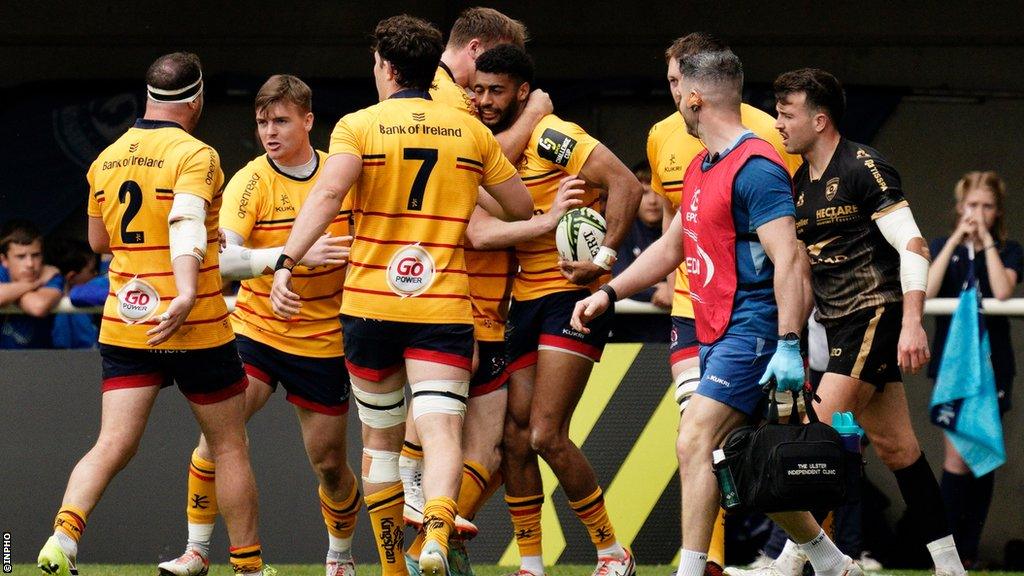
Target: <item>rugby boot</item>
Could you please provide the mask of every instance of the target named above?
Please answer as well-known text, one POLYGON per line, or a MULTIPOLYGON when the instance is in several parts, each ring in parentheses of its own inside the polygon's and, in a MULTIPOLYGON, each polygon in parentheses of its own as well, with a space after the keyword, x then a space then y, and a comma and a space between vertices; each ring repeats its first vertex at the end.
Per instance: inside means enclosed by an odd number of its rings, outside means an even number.
POLYGON ((69 558, 64 550, 60 545, 55 535, 52 535, 46 542, 40 551, 37 560, 37 567, 45 574, 53 576, 77 576, 78 572, 73 559, 69 558))
POLYGON ((158 564, 159 575, 163 576, 207 576, 209 569, 209 560, 196 549, 189 547, 182 555, 175 559, 158 564))

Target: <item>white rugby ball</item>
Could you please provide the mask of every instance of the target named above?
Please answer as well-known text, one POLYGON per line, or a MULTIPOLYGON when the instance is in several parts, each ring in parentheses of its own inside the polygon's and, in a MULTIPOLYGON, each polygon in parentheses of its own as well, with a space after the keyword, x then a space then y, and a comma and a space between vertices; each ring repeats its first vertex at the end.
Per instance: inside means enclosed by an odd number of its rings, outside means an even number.
POLYGON ((567 212, 561 217, 555 231, 556 246, 560 257, 565 260, 572 261, 592 261, 603 242, 606 231, 606 221, 600 213, 587 207, 573 209, 567 212))

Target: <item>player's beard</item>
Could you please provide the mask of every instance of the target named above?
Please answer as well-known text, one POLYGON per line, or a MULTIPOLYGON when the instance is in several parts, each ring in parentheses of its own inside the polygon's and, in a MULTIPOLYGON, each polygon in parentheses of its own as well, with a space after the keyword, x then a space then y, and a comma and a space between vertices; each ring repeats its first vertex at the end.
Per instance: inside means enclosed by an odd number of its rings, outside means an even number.
POLYGON ((519 117, 521 106, 518 100, 513 99, 505 109, 496 123, 490 126, 493 133, 497 134, 502 132, 509 128, 515 121, 519 117))

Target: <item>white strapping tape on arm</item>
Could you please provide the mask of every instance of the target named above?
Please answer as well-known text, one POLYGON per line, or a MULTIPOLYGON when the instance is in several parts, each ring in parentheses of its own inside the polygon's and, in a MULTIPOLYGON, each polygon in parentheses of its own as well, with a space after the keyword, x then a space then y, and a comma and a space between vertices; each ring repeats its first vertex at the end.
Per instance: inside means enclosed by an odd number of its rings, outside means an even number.
POLYGON ((194 257, 201 262, 205 259, 207 243, 207 233, 205 222, 207 212, 206 201, 200 197, 190 193, 175 193, 171 209, 168 215, 170 256, 172 262, 179 256, 186 255, 194 257))
POLYGON ((237 244, 228 244, 220 255, 220 266, 221 276, 230 280, 242 280, 254 278, 265 275, 272 274, 275 265, 284 248, 282 247, 251 249, 237 244))
POLYGON ((900 253, 900 279, 903 293, 926 290, 929 263, 928 259, 908 249, 909 243, 915 238, 923 238, 909 207, 905 207, 897 209, 877 219, 876 224, 885 238, 900 253))

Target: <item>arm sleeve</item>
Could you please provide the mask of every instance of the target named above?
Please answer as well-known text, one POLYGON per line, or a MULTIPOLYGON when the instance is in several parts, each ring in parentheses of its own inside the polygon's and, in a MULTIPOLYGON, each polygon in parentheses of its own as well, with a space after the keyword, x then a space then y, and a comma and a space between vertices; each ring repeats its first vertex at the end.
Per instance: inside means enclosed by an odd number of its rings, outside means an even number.
POLYGON ((263 195, 260 181, 255 178, 255 173, 247 169, 243 169, 235 174, 226 186, 221 209, 219 213, 219 226, 235 233, 242 237, 243 242, 248 239, 261 211, 263 195))
POLYGON ((795 217, 795 208, 792 193, 792 185, 786 170, 774 162, 762 157, 753 157, 741 168, 734 181, 734 201, 748 212, 751 232, 773 220, 787 216, 795 217))
POLYGON ((100 218, 102 217, 99 200, 96 195, 97 189, 96 191, 93 184, 94 180, 93 173, 94 167, 91 165, 86 177, 89 184, 89 194, 87 208, 87 214, 89 217, 100 218))
POLYGON ((215 196, 223 184, 223 174, 220 167, 219 156, 213 148, 208 146, 202 146, 197 151, 186 157, 173 187, 174 193, 186 193, 199 197, 212 204, 215 196))
POLYGON ((364 125, 363 116, 365 113, 356 112, 345 116, 338 122, 333 131, 331 136, 329 148, 329 155, 345 153, 353 155, 361 158, 362 154, 362 137, 364 125))
POLYGON ((600 143, 576 124, 564 121, 550 114, 543 120, 535 131, 540 131, 540 135, 536 140, 536 147, 534 151, 544 164, 546 169, 560 169, 569 174, 579 174, 591 153, 600 143))
POLYGON ((482 154, 484 166, 482 185, 486 186, 499 184, 508 180, 517 174, 516 169, 504 155, 498 142, 488 129, 479 130, 483 134, 482 145, 482 154))
POLYGON ((903 192, 900 176, 893 166, 885 160, 872 155, 855 161, 861 164, 853 173, 857 190, 863 190, 863 196, 860 200, 860 205, 865 213, 870 213, 873 221, 897 209, 908 205, 903 192))
POLYGON ((84 284, 70 288, 68 295, 73 305, 77 307, 81 307, 96 306, 104 304, 110 289, 109 280, 107 276, 104 276, 95 278, 84 284))
POLYGON ((648 163, 651 171, 651 187, 660 197, 665 197, 666 193, 657 166, 657 154, 658 150, 657 141, 657 124, 650 129, 647 140, 646 151, 648 163))

